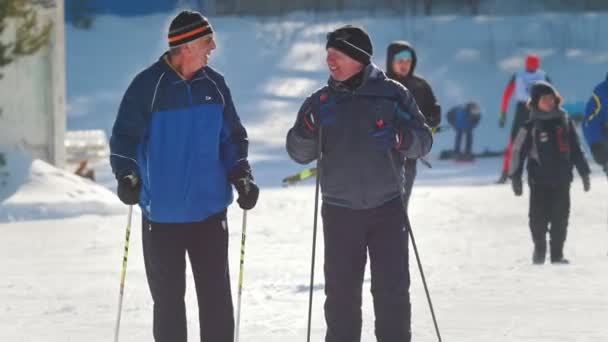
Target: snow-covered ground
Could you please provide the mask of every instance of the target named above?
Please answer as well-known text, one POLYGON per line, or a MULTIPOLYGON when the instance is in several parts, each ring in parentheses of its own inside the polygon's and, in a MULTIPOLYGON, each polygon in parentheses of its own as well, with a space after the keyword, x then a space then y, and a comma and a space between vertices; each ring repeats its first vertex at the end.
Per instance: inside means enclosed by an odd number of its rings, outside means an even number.
MULTIPOLYGON (((495 18, 442 17, 432 18, 364 18, 355 15, 320 17, 297 14, 282 19, 212 18, 220 43, 211 63, 224 72, 251 138, 251 154, 256 177, 263 186, 260 202, 249 218, 241 340, 279 342, 305 339, 314 188, 310 181, 292 188, 279 188, 281 177, 300 169, 284 153, 284 137, 304 96, 322 84, 326 77, 323 61, 324 33, 347 21, 367 26, 374 39, 377 65, 384 65, 384 46, 394 39, 409 39, 417 45, 421 59, 420 70, 432 82, 445 108, 470 99, 480 100, 485 116, 478 132, 477 149, 503 147, 508 130, 499 130, 496 123, 502 88, 522 62, 526 51, 538 51, 544 58, 544 65, 567 98, 585 99, 593 85, 604 77, 608 56, 608 44, 602 38, 608 30, 605 15, 549 15, 529 17, 495 18)), ((579 177, 573 182, 571 223, 565 254, 574 262, 568 266, 531 266, 531 245, 527 224, 527 188, 523 198, 513 196, 508 186, 493 185, 501 165, 501 159, 485 159, 471 165, 437 161, 434 153, 430 158, 434 169, 419 168, 420 178, 411 203, 411 219, 445 341, 605 342, 608 337, 608 250, 606 178, 595 168, 590 193, 583 193, 579 177)), ((106 162, 95 164, 102 187, 12 151, 7 153, 8 167, 0 167, 0 310, 0 341, 109 341, 113 332, 127 212, 107 188, 115 187, 106 162)), ((101 128, 109 132, 121 95, 133 75, 162 54, 169 15, 158 15, 139 18, 98 17, 91 33, 67 27, 69 126, 76 129, 101 128)), ((122 341, 151 341, 151 303, 142 261, 140 223, 135 213, 122 325, 122 341)), ((411 261, 414 341, 435 341, 430 316, 412 253, 411 261)), ((313 341, 323 340, 322 234, 319 239, 313 322, 313 341)), ((232 206, 229 216, 231 235, 231 274, 237 279, 241 212, 232 206)), ((364 342, 373 341, 373 317, 368 274, 364 294, 364 342)), ((189 277, 187 297, 190 337, 197 342, 197 318, 193 282, 189 277)), ((438 134, 434 152, 452 145, 453 136, 450 132, 438 134)))
MULTIPOLYGON (((422 186, 416 189, 411 206, 412 222, 445 341, 525 341, 544 342, 567 341, 604 342, 608 333, 608 294, 608 235, 606 229, 607 204, 604 194, 608 191, 605 176, 596 174, 591 193, 583 193, 578 178, 573 185, 572 213, 569 237, 565 252, 573 263, 568 266, 531 266, 531 245, 527 225, 527 198, 515 198, 506 185, 422 186)), ((127 210, 124 206, 117 211, 115 199, 98 198, 100 204, 113 208, 111 216, 103 210, 95 212, 74 202, 63 202, 63 190, 70 189, 50 166, 40 169, 34 161, 28 173, 42 173, 37 188, 26 184, 0 206, 3 213, 15 211, 24 216, 30 207, 30 219, 0 224, 0 311, 3 315, 0 325, 2 341, 109 341, 113 332, 127 210), (45 192, 45 201, 82 209, 82 215, 58 211, 49 219, 39 219, 40 194, 38 187, 55 190, 45 192), (19 198, 20 208, 10 206, 19 198)), ((303 339, 305 335, 314 187, 307 185, 287 189, 264 188, 259 204, 249 217, 242 330, 243 341, 291 341, 303 339)), ((151 341, 151 304, 142 261, 140 222, 135 218, 131 242, 122 329, 122 341, 151 341)), ((414 341, 434 341, 432 324, 415 264, 411 259, 414 341)), ((324 333, 322 260, 319 256, 316 270, 313 341, 321 341, 324 333)), ((236 280, 239 251, 241 212, 233 207, 230 213, 231 273, 236 280)), ((373 341, 373 318, 368 274, 364 292, 364 341, 373 341)), ((189 276, 187 297, 190 335, 195 342, 198 328, 193 282, 189 276)), ((102 194, 106 190, 91 184, 80 184, 75 189, 102 194)))

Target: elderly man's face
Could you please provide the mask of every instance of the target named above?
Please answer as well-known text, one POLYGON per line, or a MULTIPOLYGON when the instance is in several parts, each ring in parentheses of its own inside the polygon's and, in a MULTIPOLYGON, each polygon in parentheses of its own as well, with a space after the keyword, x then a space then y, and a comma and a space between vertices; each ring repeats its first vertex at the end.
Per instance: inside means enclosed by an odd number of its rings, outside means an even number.
POLYGON ((209 58, 211 54, 212 50, 216 49, 216 44, 213 35, 211 35, 198 39, 192 42, 189 49, 191 58, 197 69, 207 66, 209 62, 209 58))
POLYGON ((344 81, 356 74, 363 69, 364 65, 336 49, 330 47, 327 50, 327 55, 326 60, 329 70, 331 76, 334 80, 339 81, 344 81))

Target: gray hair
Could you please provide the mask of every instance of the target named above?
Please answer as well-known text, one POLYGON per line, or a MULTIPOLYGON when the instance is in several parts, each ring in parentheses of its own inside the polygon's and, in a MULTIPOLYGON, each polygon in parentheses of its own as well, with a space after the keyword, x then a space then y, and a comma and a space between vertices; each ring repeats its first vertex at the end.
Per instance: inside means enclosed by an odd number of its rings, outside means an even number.
POLYGON ((179 46, 172 47, 170 48, 169 53, 170 56, 176 56, 180 54, 184 45, 177 45, 179 46))

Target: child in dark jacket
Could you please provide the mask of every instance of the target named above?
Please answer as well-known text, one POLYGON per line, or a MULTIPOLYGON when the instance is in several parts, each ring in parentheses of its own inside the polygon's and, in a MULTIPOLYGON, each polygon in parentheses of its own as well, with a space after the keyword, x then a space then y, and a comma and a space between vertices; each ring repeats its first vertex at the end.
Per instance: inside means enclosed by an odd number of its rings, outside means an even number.
POLYGON ((530 196, 529 224, 534 245, 533 264, 541 264, 545 263, 546 247, 546 232, 550 232, 550 257, 552 263, 563 264, 570 263, 564 258, 563 249, 566 238, 570 207, 570 187, 573 177, 572 169, 575 165, 582 179, 585 192, 590 189, 590 169, 580 145, 579 138, 574 125, 566 113, 560 106, 562 99, 557 91, 546 81, 535 82, 530 91, 530 100, 528 104, 531 111, 529 120, 519 130, 513 143, 513 156, 510 167, 513 190, 516 196, 522 196, 522 178, 524 161, 528 158, 527 167, 530 196))

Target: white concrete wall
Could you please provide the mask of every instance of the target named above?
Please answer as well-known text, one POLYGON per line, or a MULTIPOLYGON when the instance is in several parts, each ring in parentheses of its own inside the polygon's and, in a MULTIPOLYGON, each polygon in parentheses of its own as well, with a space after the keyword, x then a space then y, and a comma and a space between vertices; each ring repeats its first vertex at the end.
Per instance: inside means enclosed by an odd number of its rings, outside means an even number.
MULTIPOLYGON (((65 84, 64 27, 63 13, 64 0, 57 0, 55 8, 41 10, 39 14, 40 21, 53 20, 54 26, 50 44, 34 55, 22 58, 0 70, 4 77, 0 81, 0 107, 2 111, 0 115, 0 144, 18 148, 30 152, 33 157, 42 159, 61 167, 65 161, 64 138, 66 123, 66 112, 65 108, 66 98, 65 84)), ((6 39, 15 34, 14 27, 9 26, 2 38, 6 39)))

